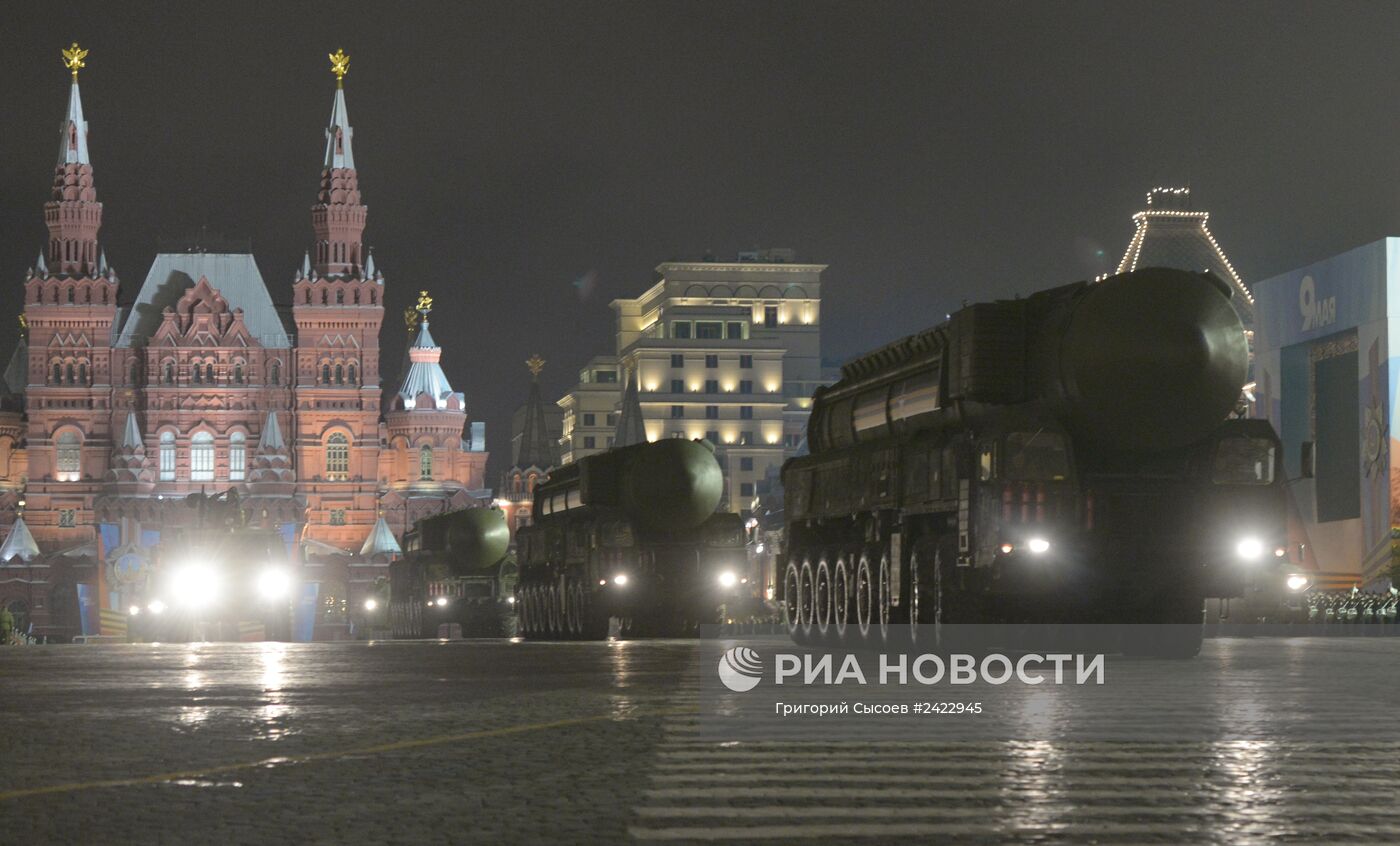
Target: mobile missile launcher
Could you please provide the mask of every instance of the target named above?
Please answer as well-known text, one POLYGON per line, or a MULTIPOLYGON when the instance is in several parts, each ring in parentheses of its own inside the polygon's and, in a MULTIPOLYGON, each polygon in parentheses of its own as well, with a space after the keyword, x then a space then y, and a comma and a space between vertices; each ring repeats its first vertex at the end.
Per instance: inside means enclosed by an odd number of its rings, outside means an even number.
POLYGON ((1153 643, 1148 651, 1187 656, 1199 651, 1204 597, 1235 596, 1287 552, 1280 440, 1266 421, 1235 418, 1247 369, 1247 341, 1226 286, 1210 274, 1151 268, 1039 292, 1027 298, 970 305, 951 315, 947 322, 851 361, 840 381, 816 392, 808 435, 811 453, 784 466, 789 556, 780 590, 794 637, 879 644, 895 623, 1066 622, 1173 623, 1180 635, 1153 643))
POLYGON ((670 439, 613 449, 554 470, 535 490, 531 526, 519 530, 517 540, 521 567, 517 595, 522 633, 528 637, 597 639, 607 636, 613 620, 623 636, 675 636, 693 634, 701 624, 718 622, 720 606, 749 586, 743 525, 738 514, 715 512, 722 496, 723 476, 712 447, 707 442, 670 439))
POLYGON ((405 537, 405 557, 390 565, 389 594, 389 621, 394 638, 437 637, 444 625, 458 624, 464 636, 513 636, 515 632, 514 596, 515 562, 508 554, 509 532, 502 512, 494 508, 470 508, 437 515, 418 521, 405 537))

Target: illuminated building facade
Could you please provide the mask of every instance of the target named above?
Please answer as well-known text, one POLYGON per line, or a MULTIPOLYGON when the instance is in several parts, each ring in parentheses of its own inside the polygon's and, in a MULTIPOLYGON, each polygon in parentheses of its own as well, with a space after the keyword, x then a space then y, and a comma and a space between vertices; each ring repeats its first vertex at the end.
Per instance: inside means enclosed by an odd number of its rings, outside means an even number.
MULTIPOLYGON (((620 414, 628 380, 634 380, 646 439, 673 437, 710 440, 715 446, 727 480, 722 509, 747 514, 759 482, 796 450, 804 435, 813 391, 826 382, 820 360, 821 278, 825 265, 797 263, 791 250, 767 250, 741 254, 736 261, 667 262, 656 267, 657 280, 642 296, 612 302, 617 318, 616 374, 603 392, 584 381, 559 403, 566 411, 564 430, 565 460, 574 460, 608 445, 596 435, 592 445, 580 448, 580 429, 586 421, 585 405, 593 400, 615 415, 620 414)), ((605 437, 617 438, 615 417, 605 437)), ((586 376, 601 368, 590 364, 586 376)))
MULTIPOLYGON (((196 521, 186 496, 235 490, 249 524, 281 532, 304 583, 316 584, 324 619, 343 622, 357 595, 385 573, 386 559, 358 556, 383 512, 397 534, 422 515, 473 504, 483 493, 486 455, 479 437, 469 435, 464 397, 449 386, 427 323, 430 300, 419 300, 421 320, 399 385, 383 409, 378 350, 386 281, 362 241, 368 210, 360 195, 344 89, 338 82, 326 135, 319 190, 310 211, 314 243, 287 288, 269 289, 249 252, 206 245, 157 255, 138 291, 128 299, 99 242, 104 205, 98 200, 78 79, 84 53, 75 46, 64 54, 73 75, 49 201, 43 208, 48 237, 23 286, 23 319, 28 335, 7 372, 0 402, 0 519, 8 536, 0 559, 0 606, 19 603, 37 633, 63 637, 77 633, 72 596, 76 584, 91 585, 102 607, 120 609, 142 598, 160 561, 161 532, 196 521)), ((339 52, 331 58, 338 80, 349 59, 339 52)))

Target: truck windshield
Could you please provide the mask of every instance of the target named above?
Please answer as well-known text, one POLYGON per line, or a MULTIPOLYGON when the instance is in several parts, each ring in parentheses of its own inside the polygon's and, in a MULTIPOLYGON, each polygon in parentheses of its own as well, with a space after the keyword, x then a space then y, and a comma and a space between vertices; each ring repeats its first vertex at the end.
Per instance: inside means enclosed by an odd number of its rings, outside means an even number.
POLYGON ((1212 467, 1212 483, 1219 485, 1268 485, 1274 481, 1275 445, 1271 440, 1264 438, 1230 437, 1221 440, 1217 446, 1212 467))
POLYGON ((1003 476, 1009 480, 1043 481, 1067 479, 1069 472, 1069 457, 1063 434, 1043 431, 1010 433, 1006 438, 1003 476))

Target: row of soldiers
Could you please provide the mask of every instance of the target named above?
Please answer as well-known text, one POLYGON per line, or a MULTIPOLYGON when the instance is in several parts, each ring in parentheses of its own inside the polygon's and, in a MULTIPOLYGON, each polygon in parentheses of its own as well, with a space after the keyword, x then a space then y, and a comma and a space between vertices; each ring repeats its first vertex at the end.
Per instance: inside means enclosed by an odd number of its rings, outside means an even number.
POLYGON ((1381 592, 1352 589, 1328 591, 1320 590, 1309 591, 1304 598, 1308 622, 1318 624, 1394 624, 1397 620, 1397 606, 1400 602, 1400 596, 1393 590, 1381 592))

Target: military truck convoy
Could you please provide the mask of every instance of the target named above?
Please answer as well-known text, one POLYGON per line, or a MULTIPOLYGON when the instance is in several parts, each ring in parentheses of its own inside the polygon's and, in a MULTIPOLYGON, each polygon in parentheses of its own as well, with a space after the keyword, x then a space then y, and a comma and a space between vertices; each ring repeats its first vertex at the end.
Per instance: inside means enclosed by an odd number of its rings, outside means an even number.
POLYGON ((789 555, 780 590, 794 637, 879 644, 897 623, 1152 622, 1182 624, 1148 645, 1149 652, 1181 656, 1199 651, 1204 597, 1233 596, 1287 554, 1280 440, 1266 421, 1233 418, 1247 374, 1247 341, 1226 286, 1210 274, 1152 268, 1039 292, 1026 298, 969 305, 942 324, 848 362, 838 383, 816 392, 808 433, 810 455, 788 461, 783 470, 789 555))

